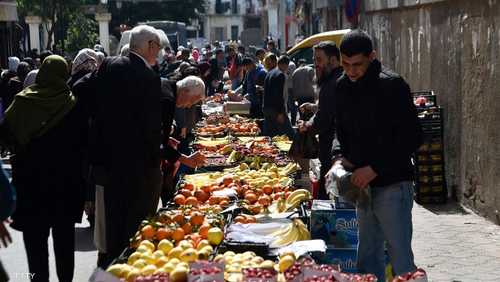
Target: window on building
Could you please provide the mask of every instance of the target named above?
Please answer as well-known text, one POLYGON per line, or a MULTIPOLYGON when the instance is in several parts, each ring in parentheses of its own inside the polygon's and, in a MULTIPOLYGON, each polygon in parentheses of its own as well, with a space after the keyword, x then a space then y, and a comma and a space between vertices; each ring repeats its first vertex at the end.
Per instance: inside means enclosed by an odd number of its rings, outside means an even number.
POLYGON ((232 0, 231 3, 231 10, 232 14, 238 14, 238 4, 237 2, 239 1, 235 0, 232 0))
POLYGON ((213 28, 214 34, 214 38, 213 40, 221 41, 225 41, 224 31, 224 27, 215 27, 213 28))
POLYGON ((234 25, 232 25, 231 28, 231 40, 238 40, 239 31, 239 27, 234 25))

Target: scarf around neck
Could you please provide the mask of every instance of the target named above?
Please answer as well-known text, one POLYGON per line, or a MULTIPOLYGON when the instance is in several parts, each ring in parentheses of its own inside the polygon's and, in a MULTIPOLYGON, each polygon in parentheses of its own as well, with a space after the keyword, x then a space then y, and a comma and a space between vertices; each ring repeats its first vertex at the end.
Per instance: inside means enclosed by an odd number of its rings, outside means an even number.
POLYGON ((59 123, 63 118, 76 104, 76 100, 66 83, 68 76, 68 67, 65 59, 57 55, 51 55, 44 60, 36 78, 35 84, 25 89, 14 97, 14 101, 6 111, 4 121, 8 126, 14 136, 15 142, 19 145, 25 145, 35 138, 43 135, 50 129, 59 123))

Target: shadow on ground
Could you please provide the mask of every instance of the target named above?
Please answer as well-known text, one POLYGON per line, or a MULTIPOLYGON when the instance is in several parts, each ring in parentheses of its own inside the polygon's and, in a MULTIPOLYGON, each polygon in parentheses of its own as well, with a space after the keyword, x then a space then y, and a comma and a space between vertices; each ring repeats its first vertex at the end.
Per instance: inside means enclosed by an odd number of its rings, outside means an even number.
POLYGON ((421 206, 423 207, 434 214, 441 215, 448 215, 450 214, 465 215, 470 213, 464 209, 460 204, 455 201, 450 200, 445 204, 426 204, 421 206))
POLYGON ((89 227, 76 227, 75 230, 75 251, 87 252, 96 250, 96 248, 93 241, 93 229, 89 227))

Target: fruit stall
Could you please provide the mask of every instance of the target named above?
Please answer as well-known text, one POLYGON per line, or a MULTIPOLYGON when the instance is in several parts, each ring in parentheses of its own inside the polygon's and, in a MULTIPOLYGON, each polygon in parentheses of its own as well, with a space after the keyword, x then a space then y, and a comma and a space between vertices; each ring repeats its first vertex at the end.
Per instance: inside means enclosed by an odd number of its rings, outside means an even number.
MULTIPOLYGON (((218 96, 203 107, 205 116, 195 129, 196 137, 192 144, 193 149, 200 151, 207 157, 207 164, 192 174, 183 175, 177 184, 175 196, 153 218, 145 219, 134 237, 130 239, 130 245, 103 273, 108 276, 106 281, 172 281, 346 281, 377 281, 376 276, 368 274, 356 274, 355 260, 357 239, 357 226, 355 210, 347 206, 335 205, 335 201, 317 201, 312 199, 309 187, 299 187, 296 180, 301 176, 301 167, 286 155, 292 143, 287 137, 281 136, 272 137, 262 136, 259 122, 240 115, 228 115, 224 110, 224 100, 218 96)), ((418 271, 396 281, 419 281, 422 271, 418 271)))

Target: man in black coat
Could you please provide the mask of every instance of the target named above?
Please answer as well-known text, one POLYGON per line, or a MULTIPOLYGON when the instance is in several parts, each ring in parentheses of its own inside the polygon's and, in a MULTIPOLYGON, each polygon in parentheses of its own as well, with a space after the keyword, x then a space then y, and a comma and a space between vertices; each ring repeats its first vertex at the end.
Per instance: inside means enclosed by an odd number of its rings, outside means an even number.
POLYGON ((413 171, 411 157, 421 143, 421 129, 408 84, 397 74, 384 68, 376 58, 371 38, 364 31, 354 30, 345 35, 340 46, 343 67, 346 73, 337 81, 336 110, 336 121, 337 134, 343 159, 341 164, 353 171, 351 182, 361 189, 367 189, 371 202, 367 205, 358 204, 357 211, 359 230, 358 261, 358 270, 362 273, 374 273, 380 281, 385 281, 384 247, 387 246, 390 259, 395 275, 399 275, 416 270, 411 244, 412 232, 412 221, 413 189, 412 183, 413 171))
POLYGON ((335 138, 335 126, 334 113, 336 89, 336 81, 342 73, 340 65, 340 52, 334 42, 330 41, 325 41, 314 46, 314 60, 319 89, 319 97, 318 104, 304 103, 300 108, 301 112, 313 111, 317 111, 315 115, 307 122, 299 121, 299 131, 304 132, 308 131, 319 135, 319 159, 321 164, 320 171, 320 185, 317 198, 322 199, 328 199, 329 197, 325 188, 325 176, 332 165, 332 152, 333 142, 335 138))
POLYGON ((286 88, 285 85, 286 78, 285 74, 287 70, 290 61, 288 57, 282 56, 277 62, 278 66, 268 72, 265 78, 264 85, 263 107, 264 119, 264 134, 268 136, 285 135, 293 139, 294 131, 287 113, 285 93, 286 88))
MULTIPOLYGON (((180 154, 167 143, 172 115, 168 113, 172 107, 171 99, 162 95, 160 79, 152 68, 156 63, 156 58, 161 46, 157 31, 150 26, 138 26, 132 30, 130 42, 130 55, 107 58, 89 82, 96 87, 96 104, 91 131, 90 156, 97 184, 104 187, 105 231, 105 244, 106 256, 101 256, 98 265, 104 267, 121 253, 137 230, 142 220, 155 213, 161 190, 160 160, 165 159, 174 163, 178 160, 195 167, 205 160, 199 153, 188 157, 180 154), (162 139, 162 130, 166 131, 162 139), (162 122, 167 125, 162 129, 162 122), (163 150, 159 147, 163 143, 163 150)), ((197 103, 204 95, 204 83, 199 79, 196 95, 191 95, 194 91, 188 91, 194 84, 189 82, 189 87, 184 86, 177 90, 177 106, 182 107, 191 106, 191 102, 197 103)))

